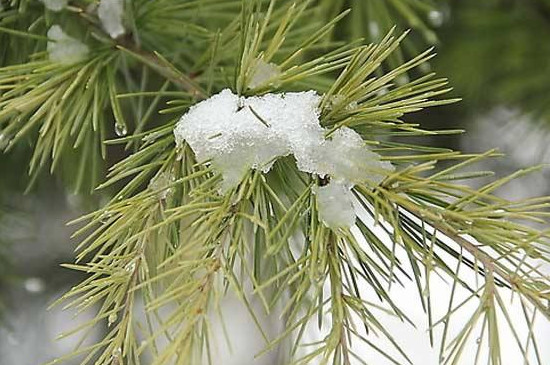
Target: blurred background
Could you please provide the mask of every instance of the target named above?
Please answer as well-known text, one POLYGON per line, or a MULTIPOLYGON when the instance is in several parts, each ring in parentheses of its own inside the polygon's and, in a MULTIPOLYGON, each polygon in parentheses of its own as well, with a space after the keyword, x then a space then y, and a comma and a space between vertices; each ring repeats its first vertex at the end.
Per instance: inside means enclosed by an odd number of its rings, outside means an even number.
MULTIPOLYGON (((468 132, 458 136, 438 137, 428 143, 474 152, 497 148, 508 156, 487 162, 484 169, 495 171, 497 176, 503 176, 523 167, 550 162, 550 43, 550 0, 458 0, 439 3, 435 9, 427 12, 423 20, 429 27, 430 32, 422 31, 412 35, 425 40, 414 44, 420 49, 432 42, 438 55, 428 67, 442 76, 448 77, 454 89, 452 94, 463 99, 461 103, 433 109, 410 116, 409 120, 421 123, 426 128, 464 128, 468 132)), ((76 339, 54 340, 58 334, 93 316, 90 312, 74 320, 73 314, 58 307, 47 311, 48 306, 66 290, 82 279, 77 273, 59 267, 61 263, 72 262, 76 240, 69 238, 75 228, 66 226, 67 222, 105 202, 109 196, 90 196, 76 195, 64 188, 64 183, 54 177, 43 175, 26 194, 27 180, 25 163, 29 160, 29 151, 22 147, 0 157, 0 322, 0 365, 33 365, 42 363, 68 352, 77 344, 76 339)), ((229 298, 225 309, 231 314, 229 324, 243 332, 230 357, 224 357, 223 364, 277 364, 277 355, 267 356, 254 363, 250 349, 262 349, 253 325, 236 299, 229 298)), ((505 186, 498 193, 507 198, 514 199, 549 194, 550 173, 547 168, 539 172, 505 186)), ((431 349, 424 328, 406 329, 395 325, 402 333, 415 364, 437 364, 438 360, 431 349)), ((540 335, 550 336, 549 326, 540 325, 540 335)), ((370 38, 376 38, 375 28, 369 23, 370 38)), ((91 333, 88 340, 92 341, 102 336, 98 333, 91 333)), ((511 355, 509 364, 522 364, 511 355)), ((406 300, 411 293, 404 290, 400 295, 406 300)), ((410 308, 414 318, 418 308, 410 308)))

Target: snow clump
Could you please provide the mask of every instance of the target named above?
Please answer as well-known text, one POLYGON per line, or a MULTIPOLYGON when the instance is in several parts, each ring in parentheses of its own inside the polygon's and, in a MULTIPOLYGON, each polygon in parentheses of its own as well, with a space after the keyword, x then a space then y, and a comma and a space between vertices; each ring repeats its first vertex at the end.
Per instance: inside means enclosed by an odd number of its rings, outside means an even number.
POLYGON ((294 92, 248 97, 241 97, 226 89, 217 94, 191 107, 187 113, 181 117, 174 130, 176 145, 180 148, 185 142, 190 146, 199 162, 208 162, 223 175, 222 192, 225 192, 238 184, 249 169, 258 169, 267 173, 278 157, 293 155, 299 170, 323 177, 330 177, 329 184, 316 189, 320 218, 329 228, 350 227, 355 222, 355 213, 352 203, 351 187, 358 183, 378 184, 394 167, 388 162, 380 161, 380 156, 368 149, 360 135, 350 128, 342 127, 325 137, 328 131, 321 126, 319 121, 321 96, 314 91, 294 92))
POLYGON ((52 10, 50 11, 58 12, 65 8, 68 4, 68 0, 40 0, 44 5, 47 9, 52 10))
POLYGON ((103 29, 114 39, 120 36, 126 32, 123 25, 123 5, 124 0, 101 0, 99 4, 98 11, 98 16, 102 25, 103 29))
POLYGON ((64 32, 59 25, 54 25, 47 31, 47 36, 49 40, 47 44, 47 51, 49 55, 49 59, 54 62, 57 62, 65 64, 71 64, 80 61, 85 58, 89 51, 88 47, 75 38, 71 37, 64 32))
POLYGON ((340 180, 332 181, 324 186, 315 187, 314 191, 317 198, 318 209, 320 217, 327 226, 332 228, 343 227, 350 227, 354 225, 356 217, 353 205, 353 196, 351 190, 351 186, 340 180))

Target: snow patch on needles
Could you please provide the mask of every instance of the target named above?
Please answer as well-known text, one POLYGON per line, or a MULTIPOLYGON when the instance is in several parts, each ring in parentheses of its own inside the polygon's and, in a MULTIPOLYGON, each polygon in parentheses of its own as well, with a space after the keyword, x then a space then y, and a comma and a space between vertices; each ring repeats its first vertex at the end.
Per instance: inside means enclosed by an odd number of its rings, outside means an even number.
POLYGON ((179 121, 174 132, 177 145, 181 146, 185 140, 194 151, 198 161, 202 162, 210 160, 214 168, 221 172, 224 179, 222 189, 226 190, 238 184, 246 172, 252 168, 267 172, 278 157, 294 154, 301 170, 311 172, 315 170, 317 159, 310 151, 324 139, 323 130, 319 124, 319 113, 317 107, 321 98, 313 91, 300 93, 270 94, 259 97, 242 98, 227 89, 194 106, 179 121))
POLYGON ((98 11, 98 16, 102 25, 103 29, 114 39, 120 36, 126 32, 123 25, 123 5, 124 0, 101 0, 99 4, 98 11))
POLYGON ((66 64, 71 64, 79 61, 85 58, 89 51, 88 47, 75 38, 71 37, 64 32, 59 25, 54 25, 47 31, 47 37, 52 41, 48 41, 47 46, 50 61, 66 64))
POLYGON ((50 11, 58 12, 62 10, 67 6, 68 2, 68 0, 40 0, 44 5, 47 9, 52 10, 50 11))
POLYGON ((354 226, 356 217, 353 202, 353 196, 351 190, 351 186, 340 180, 335 180, 324 186, 315 187, 314 191, 316 195, 319 215, 322 221, 330 228, 347 227, 354 226))
POLYGON ((299 170, 323 177, 328 176, 332 179, 330 184, 317 190, 321 218, 329 227, 352 226, 355 215, 350 188, 357 183, 377 184, 394 168, 390 163, 380 161, 380 156, 369 150, 361 136, 351 129, 343 127, 336 130, 326 138, 327 131, 320 124, 319 118, 320 114, 319 105, 322 98, 315 91, 295 92, 249 97, 239 97, 227 89, 193 106, 178 122, 174 132, 177 147, 181 147, 185 141, 191 148, 199 162, 208 162, 223 175, 222 192, 236 186, 250 169, 258 169, 267 173, 278 157, 293 155, 299 170), (333 211, 341 217, 340 221, 331 216, 333 211))
POLYGON ((328 175, 333 178, 343 180, 352 183, 363 183, 378 184, 395 168, 387 161, 380 161, 380 156, 374 152, 369 150, 361 136, 352 129, 345 127, 341 127, 333 132, 328 139, 324 140, 316 152, 318 161, 316 169, 312 172, 322 176, 328 175))

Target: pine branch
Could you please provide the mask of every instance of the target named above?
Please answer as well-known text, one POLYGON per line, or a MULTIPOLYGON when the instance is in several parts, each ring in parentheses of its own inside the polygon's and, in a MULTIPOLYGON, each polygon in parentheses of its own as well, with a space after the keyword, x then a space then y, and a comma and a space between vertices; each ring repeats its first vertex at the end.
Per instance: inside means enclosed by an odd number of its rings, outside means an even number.
MULTIPOLYGON (((207 97, 205 93, 192 79, 181 72, 158 53, 144 50, 135 42, 133 34, 127 34, 114 40, 114 47, 127 53, 138 60, 154 69, 164 77, 200 99, 207 97)), ((108 38, 108 36, 97 24, 96 20, 85 10, 85 6, 76 2, 71 2, 71 10, 75 11, 88 24, 94 27, 94 31, 101 33, 103 37, 108 38)))
MULTIPOLYGON (((394 86, 393 80, 430 58, 429 51, 380 76, 376 72, 402 40, 388 35, 379 45, 361 46, 339 50, 333 54, 341 73, 324 95, 321 105, 322 124, 329 128, 328 136, 344 126, 355 128, 385 159, 401 166, 397 172, 388 175, 380 185, 362 184, 354 187, 360 202, 378 225, 384 228, 393 247, 387 247, 388 240, 373 233, 371 223, 361 221, 359 227, 377 258, 370 257, 357 238, 347 230, 327 228, 321 221, 314 186, 323 180, 299 171, 292 162, 284 159, 277 161, 269 174, 249 171, 236 188, 221 196, 217 190, 221 176, 216 170, 197 162, 189 145, 185 144, 175 153, 170 125, 151 133, 153 142, 145 144, 140 151, 114 166, 105 187, 129 176, 134 176, 107 208, 84 218, 92 220, 81 232, 100 226, 81 245, 79 260, 101 261, 103 252, 112 245, 137 241, 154 234, 160 242, 186 242, 155 257, 157 276, 150 279, 166 288, 156 300, 152 291, 149 307, 155 310, 181 298, 176 315, 169 316, 151 336, 149 343, 160 334, 171 333, 170 345, 156 357, 158 362, 200 356, 205 342, 192 343, 191 336, 205 335, 199 328, 191 329, 199 321, 207 320, 179 294, 192 298, 212 284, 185 285, 167 278, 190 278, 194 274, 187 267, 221 273, 245 304, 249 307, 243 278, 234 273, 241 272, 254 286, 254 294, 260 297, 266 309, 271 309, 287 292, 289 296, 281 312, 287 323, 287 330, 268 344, 266 352, 289 337, 294 337, 293 363, 304 364, 318 360, 346 364, 358 356, 349 344, 352 338, 363 341, 394 363, 402 363, 368 338, 370 330, 385 337, 404 360, 410 362, 398 342, 371 310, 371 304, 363 300, 359 282, 370 286, 384 303, 381 309, 407 321, 406 314, 394 302, 386 286, 399 280, 398 273, 415 281, 423 307, 431 309, 428 279, 422 284, 421 267, 427 274, 437 269, 471 292, 473 298, 480 298, 479 309, 460 335, 450 342, 446 357, 450 362, 461 357, 463 347, 481 317, 487 324, 492 364, 501 363, 496 334, 496 306, 505 312, 495 287, 499 285, 515 292, 542 311, 545 294, 534 289, 528 277, 537 274, 537 270, 514 250, 536 241, 543 247, 547 246, 548 234, 501 218, 541 221, 547 214, 539 210, 548 207, 547 198, 515 203, 490 195, 495 188, 526 171, 490 184, 478 190, 453 183, 456 178, 485 176, 485 171, 460 175, 460 169, 495 154, 468 155, 453 151, 384 140, 381 136, 403 137, 457 133, 461 131, 427 131, 400 119, 403 115, 427 107, 449 103, 456 100, 431 100, 447 91, 446 82, 427 75, 402 86, 394 86), (316 316, 322 325, 325 311, 332 313, 329 334, 312 351, 301 353, 303 331, 316 316), (482 276, 486 282, 482 288, 474 288, 451 269, 443 256, 444 252, 482 276), (132 218, 133 213, 146 202, 160 204, 162 219, 132 218), (139 192, 139 187, 158 179, 165 173, 176 174, 160 188, 139 192), (305 239, 296 256, 290 239, 298 228, 305 239), (411 263, 412 272, 395 258, 396 246, 404 250, 411 263), (439 162, 458 162, 429 176, 423 176, 439 162), (359 334, 351 317, 352 312, 359 316, 368 332, 359 334), (495 257, 461 235, 469 234, 483 246, 496 252, 495 257), (501 247, 493 237, 506 237, 509 243, 501 247), (325 283, 331 287, 331 294, 325 301, 323 293, 325 283), (187 252, 187 247, 197 247, 200 257, 187 252), (134 227, 135 222, 150 221, 147 227, 134 227), (174 196, 159 193, 173 189, 179 193, 174 196), (273 271, 270 276, 259 275, 264 270, 273 271), (100 223, 106 213, 109 217, 108 222, 100 223), (244 232, 257 232, 252 238, 244 232), (451 240, 460 251, 444 240, 451 240), (253 268, 247 251, 253 256, 253 268), (509 270, 515 264, 516 275, 509 270), (472 257, 463 256, 462 249, 472 257), (131 228, 130 233, 120 226, 131 228)), ((244 93, 275 90, 285 83, 285 68, 262 88, 249 88, 249 81, 258 59, 279 40, 276 36, 263 46, 261 32, 249 32, 263 26, 245 11, 251 23, 243 28, 243 54, 237 67, 237 84, 244 93)), ((299 76, 306 79, 320 63, 306 63, 299 76)), ((545 249, 530 245, 530 250, 544 256, 545 249)), ((201 312, 211 304, 199 299, 201 312)), ((431 327, 440 324, 430 319, 431 327)))
MULTIPOLYGON (((326 6, 339 10, 344 2, 298 3, 216 0, 192 2, 136 0, 128 11, 128 35, 112 40, 98 25, 96 17, 73 4, 69 9, 94 28, 92 52, 81 62, 69 65, 52 64, 39 54, 34 61, 0 68, 0 126, 17 142, 35 128, 39 129, 31 170, 35 171, 51 157, 55 168, 69 146, 82 148, 80 168, 83 172, 93 148, 104 148, 103 142, 136 147, 135 151, 111 167, 102 188, 119 185, 118 193, 106 206, 75 221, 85 225, 74 234, 83 237, 77 249, 76 265, 65 265, 89 276, 59 300, 79 312, 97 307, 97 317, 66 334, 85 333, 107 320, 108 334, 96 344, 80 347, 58 361, 84 354, 83 363, 136 363, 150 355, 154 364, 203 362, 211 356, 210 310, 218 307, 226 290, 235 292, 266 339, 266 352, 288 341, 288 364, 326 363, 345 364, 363 360, 353 344, 360 341, 394 364, 412 363, 395 333, 389 332, 379 312, 413 324, 392 296, 391 285, 414 285, 430 326, 430 340, 434 341, 433 328, 442 324, 441 363, 456 363, 479 328, 480 343, 488 342, 488 364, 502 364, 498 332, 503 314, 525 359, 529 354, 529 343, 538 356, 533 320, 538 311, 547 316, 550 282, 531 259, 550 261, 550 231, 534 229, 526 223, 547 224, 549 197, 513 202, 492 195, 499 186, 537 169, 526 169, 473 190, 458 181, 486 176, 491 172, 464 169, 484 159, 499 156, 493 151, 475 155, 417 144, 406 138, 462 133, 458 130, 428 130, 410 120, 409 113, 458 101, 441 97, 450 90, 446 81, 429 74, 409 80, 433 56, 430 49, 400 63, 399 49, 406 38, 389 33, 374 44, 331 42, 345 11, 323 24, 302 25, 326 6), (270 152, 277 114, 287 110, 262 110, 251 103, 283 102, 306 95, 317 101, 309 116, 297 111, 296 126, 308 119, 320 136, 303 149, 325 149, 347 133, 360 145, 354 150, 350 139, 344 140, 347 149, 332 149, 318 165, 305 167, 294 146, 257 165, 241 163, 257 151, 270 152), (265 139, 239 135, 218 155, 201 156, 198 146, 239 130, 234 115, 247 119, 248 111, 265 139), (429 277, 434 273, 453 281, 447 315, 438 320, 433 319, 429 277), (265 334, 250 299, 257 298, 267 312, 278 311, 285 322, 283 333, 273 340, 265 334), (503 290, 519 295, 528 331, 524 346, 501 297, 503 290), (183 137, 178 128, 187 120, 197 129, 220 118, 236 123, 218 133, 183 137), (448 338, 450 318, 468 302, 478 302, 470 319, 453 338, 448 338), (174 97, 161 112, 166 117, 147 131, 146 119, 155 111, 161 97, 174 97), (104 109, 110 109, 121 138, 106 141, 104 109), (307 348, 304 332, 315 323, 327 333, 307 348), (335 223, 326 216, 350 209, 356 225, 335 223), (228 160, 240 168, 234 185, 227 184, 228 160), (146 75, 150 67, 159 74, 151 81, 136 82, 134 74, 146 75), (455 291, 461 286, 471 294, 463 303, 455 304, 455 291), (226 96, 227 105, 237 111, 216 110, 215 100, 226 96), (137 318, 139 297, 144 301, 143 324, 137 318), (211 114, 190 118, 210 102, 211 114), (169 49, 179 42, 190 47, 184 52, 169 49), (379 304, 366 299, 365 288, 376 295, 379 304), (262 148, 242 149, 247 153, 231 154, 244 144, 262 148), (461 267, 483 284, 467 281, 461 267), (177 24, 181 18, 186 27, 171 29, 163 24, 177 24), (387 348, 373 340, 373 335, 385 339, 387 348), (155 98, 145 112, 144 97, 155 98), (322 170, 332 160, 338 168, 322 170), (127 135, 128 120, 136 133, 127 135), (162 54, 153 51, 157 38, 162 54), (345 193, 331 193, 335 185, 345 193), (124 108, 122 99, 136 108, 124 108), (250 137, 246 144, 237 138, 250 137), (310 93, 289 93, 313 89, 310 93)), ((397 0, 390 4, 412 23, 417 18, 409 4, 428 12, 423 3, 397 0)), ((19 28, 8 36, 29 36, 19 28)))

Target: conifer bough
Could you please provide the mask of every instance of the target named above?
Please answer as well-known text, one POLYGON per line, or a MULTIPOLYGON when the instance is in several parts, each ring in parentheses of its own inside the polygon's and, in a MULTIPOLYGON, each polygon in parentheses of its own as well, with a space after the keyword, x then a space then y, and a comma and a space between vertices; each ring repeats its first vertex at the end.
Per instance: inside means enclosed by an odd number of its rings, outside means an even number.
MULTIPOLYGON (((391 68, 386 62, 406 36, 390 33, 374 45, 332 41, 334 26, 346 13, 320 25, 313 16, 328 2, 284 2, 209 0, 184 2, 173 0, 124 2, 122 18, 125 35, 117 38, 102 21, 99 11, 78 9, 73 2, 56 14, 63 30, 71 24, 89 51, 82 60, 61 65, 40 52, 4 59, 0 74, 0 127, 12 146, 24 137, 34 141, 35 154, 30 169, 37 170, 51 157, 54 165, 73 145, 86 165, 95 146, 105 153, 106 145, 124 144, 129 155, 112 166, 102 187, 117 186, 118 192, 106 206, 75 221, 86 224, 75 233, 83 238, 78 248, 77 263, 64 266, 87 273, 87 278, 59 300, 69 309, 98 311, 94 319, 61 336, 88 334, 91 328, 107 324, 106 336, 97 343, 82 346, 54 363, 82 355, 82 363, 113 364, 212 364, 211 352, 222 333, 212 333, 210 322, 228 289, 240 298, 262 331, 251 299, 259 299, 265 312, 275 312, 286 325, 279 337, 266 339, 265 352, 280 346, 284 364, 365 364, 369 355, 359 351, 358 342, 395 364, 412 363, 397 334, 389 332, 377 313, 387 313, 409 322, 406 311, 394 302, 390 285, 416 285, 433 340, 433 328, 444 328, 440 342, 441 364, 456 364, 463 355, 465 345, 479 337, 488 349, 486 363, 503 364, 498 327, 509 326, 524 357, 542 363, 533 329, 536 314, 549 318, 550 282, 533 260, 549 261, 547 230, 534 229, 530 223, 546 224, 548 197, 512 202, 491 194, 500 186, 535 169, 524 170, 474 190, 459 181, 490 174, 470 169, 475 163, 498 153, 469 154, 411 143, 407 138, 461 132, 454 130, 429 131, 403 119, 407 113, 456 101, 438 98, 449 90, 446 80, 428 74, 404 83, 402 78, 432 58, 431 49, 391 68), (447 315, 433 318, 429 276, 436 274, 452 281, 447 315), (527 331, 521 339, 502 296, 510 291, 520 298, 527 331), (470 320, 455 334, 448 330, 454 313, 470 301, 477 304, 470 320), (307 343, 305 333, 314 324, 327 331, 313 343, 307 343), (454 292, 461 287, 472 293, 464 302, 455 301, 454 292), (116 125, 120 139, 107 140, 107 125, 116 125), (477 283, 466 279, 464 271, 476 274, 477 283), (390 348, 381 347, 374 338, 385 338, 390 348), (161 99, 172 98, 157 116, 161 99), (376 294, 377 302, 366 299, 368 291, 376 294)), ((8 10, 18 21, 2 21, 4 36, 21 38, 41 51, 46 48, 47 19, 34 4, 13 0, 8 10), (25 25, 31 16, 40 16, 32 26, 25 25)), ((89 176, 85 169, 78 172, 80 181, 89 176)))

